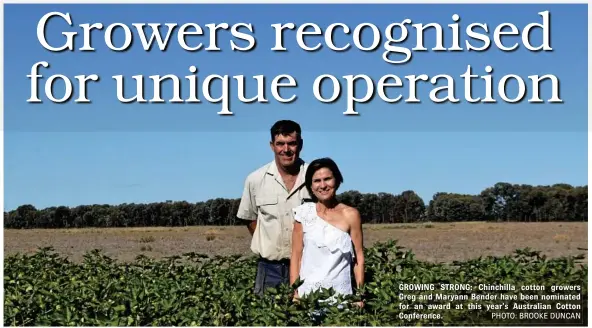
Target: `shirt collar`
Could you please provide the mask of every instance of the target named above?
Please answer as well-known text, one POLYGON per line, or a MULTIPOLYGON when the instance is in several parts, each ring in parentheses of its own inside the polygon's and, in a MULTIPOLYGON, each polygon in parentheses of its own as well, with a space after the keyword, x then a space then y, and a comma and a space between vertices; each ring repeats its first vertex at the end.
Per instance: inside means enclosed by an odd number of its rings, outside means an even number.
MULTIPOLYGON (((277 165, 274 158, 274 160, 273 161, 269 163, 266 173, 271 175, 273 176, 277 176, 281 177, 278 170, 277 165)), ((300 168, 298 176, 298 178, 303 177, 304 177, 305 173, 304 171, 305 163, 300 157, 298 160, 297 158, 297 164, 298 162, 300 168)))
MULTIPOLYGON (((296 180, 294 190, 289 194, 291 195, 299 189, 305 182, 305 173, 306 165, 305 161, 300 158, 296 160, 299 165, 299 172, 296 180)), ((280 174, 279 173, 275 159, 269 163, 266 173, 274 177, 277 182, 287 190, 280 174)))

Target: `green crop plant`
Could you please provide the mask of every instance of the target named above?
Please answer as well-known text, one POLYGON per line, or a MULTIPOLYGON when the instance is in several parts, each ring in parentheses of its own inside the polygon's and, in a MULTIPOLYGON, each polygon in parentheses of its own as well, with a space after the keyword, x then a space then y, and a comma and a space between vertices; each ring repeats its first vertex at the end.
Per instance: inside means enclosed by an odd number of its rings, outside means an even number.
MULTIPOLYGON (((5 289, 4 326, 80 326, 310 326, 314 325, 357 326, 442 325, 508 325, 508 321, 493 318, 486 305, 499 304, 499 300, 463 300, 464 294, 488 294, 493 292, 456 290, 442 291, 400 290, 401 284, 457 284, 476 286, 482 284, 539 285, 545 286, 546 291, 528 291, 534 295, 551 294, 550 286, 580 286, 580 313, 587 314, 587 266, 576 262, 583 257, 547 258, 529 249, 519 250, 510 255, 502 257, 483 257, 462 262, 447 263, 430 263, 417 260, 411 252, 390 241, 366 249, 366 285, 356 294, 364 294, 365 308, 352 305, 358 296, 338 297, 347 305, 341 309, 329 306, 321 301, 332 295, 332 290, 323 290, 293 302, 292 291, 300 282, 270 290, 263 298, 252 293, 256 267, 255 259, 236 256, 211 256, 193 253, 158 260, 140 256, 132 263, 117 262, 97 250, 87 253, 83 261, 75 264, 46 247, 31 255, 15 254, 4 260, 4 285, 5 289), (438 319, 405 319, 413 313, 430 313, 441 315, 438 319), (310 314, 318 308, 327 308, 326 314, 318 320, 310 314), (436 292, 445 296, 453 301, 427 299, 436 292), (426 308, 451 303, 451 309, 426 308), (401 299, 401 293, 416 300, 401 299), (482 309, 474 309, 477 303, 482 309), (423 309, 417 309, 420 303, 423 309)), ((502 292, 509 297, 520 294, 519 290, 502 292)), ((584 326, 588 319, 584 316, 580 321, 584 326)), ((553 294, 575 292, 561 291, 553 294)))

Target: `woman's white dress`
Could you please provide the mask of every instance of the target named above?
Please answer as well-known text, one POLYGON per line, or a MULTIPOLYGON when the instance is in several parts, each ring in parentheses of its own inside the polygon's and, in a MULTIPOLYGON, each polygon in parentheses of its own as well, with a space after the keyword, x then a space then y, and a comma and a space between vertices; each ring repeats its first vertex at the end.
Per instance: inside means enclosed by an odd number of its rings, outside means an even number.
POLYGON ((294 219, 302 224, 303 230, 303 250, 299 275, 303 283, 298 289, 299 296, 303 296, 310 292, 321 288, 333 288, 339 294, 352 294, 352 282, 351 273, 354 257, 352 241, 349 234, 324 220, 317 215, 316 204, 312 202, 307 202, 293 209, 294 219))

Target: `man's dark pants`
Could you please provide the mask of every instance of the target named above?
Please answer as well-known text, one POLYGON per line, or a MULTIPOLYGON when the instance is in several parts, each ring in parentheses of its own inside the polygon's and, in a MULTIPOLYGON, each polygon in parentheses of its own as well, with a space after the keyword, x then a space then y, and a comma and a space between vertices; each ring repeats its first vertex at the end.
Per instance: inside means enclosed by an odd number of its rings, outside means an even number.
POLYGON ((262 295, 267 288, 272 287, 276 288, 283 283, 289 283, 289 271, 290 263, 289 259, 274 261, 261 258, 258 261, 254 292, 259 295, 262 295))

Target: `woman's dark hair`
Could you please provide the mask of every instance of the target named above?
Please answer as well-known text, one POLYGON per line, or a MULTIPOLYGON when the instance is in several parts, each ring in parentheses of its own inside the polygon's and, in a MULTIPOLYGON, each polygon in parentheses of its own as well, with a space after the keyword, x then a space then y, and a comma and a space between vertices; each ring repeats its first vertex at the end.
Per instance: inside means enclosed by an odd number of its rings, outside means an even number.
POLYGON ((326 168, 331 171, 336 182, 335 187, 336 191, 343 182, 343 177, 336 163, 330 158, 325 158, 320 158, 312 161, 309 165, 306 172, 305 179, 305 185, 307 189, 312 200, 316 202, 317 200, 312 190, 312 178, 315 172, 322 168, 326 168))

